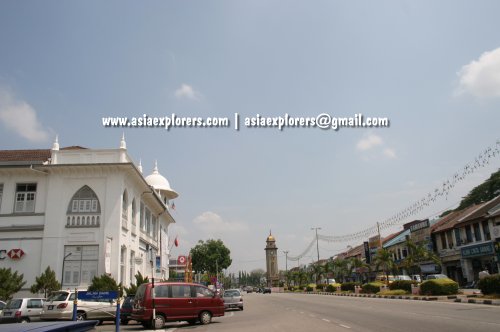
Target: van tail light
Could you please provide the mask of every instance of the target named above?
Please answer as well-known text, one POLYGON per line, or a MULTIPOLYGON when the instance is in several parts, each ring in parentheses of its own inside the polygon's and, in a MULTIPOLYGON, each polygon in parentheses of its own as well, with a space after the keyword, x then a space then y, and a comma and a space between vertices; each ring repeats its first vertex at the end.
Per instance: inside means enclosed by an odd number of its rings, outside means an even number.
POLYGON ((16 317, 20 317, 22 313, 21 311, 16 311, 15 316, 16 317))
POLYGON ((58 309, 65 309, 68 305, 68 303, 62 303, 58 305, 57 308, 58 309))

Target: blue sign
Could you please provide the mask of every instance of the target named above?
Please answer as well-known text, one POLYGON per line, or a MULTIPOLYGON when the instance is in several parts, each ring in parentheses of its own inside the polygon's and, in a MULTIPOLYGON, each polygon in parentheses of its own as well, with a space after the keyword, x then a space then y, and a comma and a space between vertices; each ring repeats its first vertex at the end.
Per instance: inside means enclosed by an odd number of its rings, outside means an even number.
POLYGON ((461 248, 461 255, 463 258, 474 257, 482 256, 493 255, 495 250, 493 245, 494 244, 490 242, 463 248, 461 248))
POLYGON ((78 294, 78 299, 81 300, 89 300, 102 299, 109 300, 118 298, 118 291, 79 291, 78 294))

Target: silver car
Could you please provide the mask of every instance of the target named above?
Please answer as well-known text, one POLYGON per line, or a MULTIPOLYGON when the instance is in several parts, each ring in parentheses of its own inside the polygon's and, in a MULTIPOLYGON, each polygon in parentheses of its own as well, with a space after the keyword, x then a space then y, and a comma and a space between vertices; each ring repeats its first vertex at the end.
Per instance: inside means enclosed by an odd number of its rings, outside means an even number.
POLYGON ((223 296, 224 305, 225 309, 230 309, 235 308, 241 310, 243 310, 243 298, 241 293, 240 290, 236 289, 229 289, 224 291, 223 296))
POLYGON ((25 323, 33 321, 39 321, 40 317, 43 307, 44 299, 40 298, 15 298, 8 301, 4 308, 0 317, 0 323, 25 323))

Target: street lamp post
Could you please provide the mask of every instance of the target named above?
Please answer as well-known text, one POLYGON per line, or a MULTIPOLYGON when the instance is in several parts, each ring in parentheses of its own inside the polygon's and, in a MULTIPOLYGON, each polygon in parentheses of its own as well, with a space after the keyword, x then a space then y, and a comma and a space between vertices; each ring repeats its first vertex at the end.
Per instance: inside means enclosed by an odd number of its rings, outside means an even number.
POLYGON ((65 262, 68 257, 72 255, 72 252, 70 252, 64 256, 63 261, 62 267, 61 280, 61 288, 62 290, 64 279, 64 270, 65 262))
POLYGON ((287 256, 289 252, 290 251, 283 251, 283 252, 285 255, 286 272, 285 276, 286 278, 286 284, 288 288, 288 275, 287 262, 288 258, 287 260, 287 256))
POLYGON ((322 230, 321 229, 320 227, 313 227, 315 228, 311 228, 311 230, 315 230, 316 236, 317 252, 317 261, 319 264, 319 252, 318 235, 318 230, 322 230))

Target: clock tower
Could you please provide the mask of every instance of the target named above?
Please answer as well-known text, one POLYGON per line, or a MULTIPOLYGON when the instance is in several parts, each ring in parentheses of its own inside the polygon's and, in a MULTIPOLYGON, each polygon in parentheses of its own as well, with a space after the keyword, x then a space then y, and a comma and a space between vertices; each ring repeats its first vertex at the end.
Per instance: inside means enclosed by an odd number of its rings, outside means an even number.
POLYGON ((279 287, 279 275, 278 264, 277 249, 275 240, 270 231, 270 233, 266 240, 266 246, 265 250, 266 254, 266 279, 268 287, 279 287))

